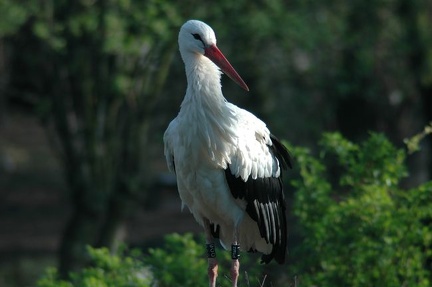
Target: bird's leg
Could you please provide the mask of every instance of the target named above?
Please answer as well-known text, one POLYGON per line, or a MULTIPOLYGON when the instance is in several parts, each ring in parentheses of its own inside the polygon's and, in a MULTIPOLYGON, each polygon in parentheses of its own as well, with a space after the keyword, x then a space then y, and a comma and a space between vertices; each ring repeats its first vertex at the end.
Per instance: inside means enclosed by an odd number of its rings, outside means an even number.
POLYGON ((231 273, 232 285, 233 287, 237 287, 237 285, 239 274, 240 262, 239 264, 240 250, 240 246, 237 241, 238 237, 238 232, 237 227, 235 231, 233 243, 231 247, 231 259, 232 257, 231 273))
POLYGON ((211 234, 210 226, 210 222, 207 220, 205 220, 205 225, 206 243, 206 247, 208 259, 208 268, 209 286, 212 287, 216 287, 216 279, 218 275, 218 263, 216 257, 216 252, 213 237, 211 234))
POLYGON ((216 279, 218 275, 218 263, 216 258, 215 247, 214 243, 209 243, 211 244, 207 244, 208 262, 208 266, 209 286, 212 287, 216 287, 216 279))

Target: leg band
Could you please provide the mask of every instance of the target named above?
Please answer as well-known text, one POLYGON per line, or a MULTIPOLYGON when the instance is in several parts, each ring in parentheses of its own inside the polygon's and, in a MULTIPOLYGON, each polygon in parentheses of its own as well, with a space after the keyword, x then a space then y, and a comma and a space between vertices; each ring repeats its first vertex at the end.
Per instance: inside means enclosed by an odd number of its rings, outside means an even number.
POLYGON ((216 258, 215 244, 213 243, 209 243, 211 244, 206 244, 206 246, 207 254, 208 258, 216 258))
POLYGON ((233 244, 231 247, 231 258, 234 260, 239 259, 240 255, 240 245, 236 244, 233 244))

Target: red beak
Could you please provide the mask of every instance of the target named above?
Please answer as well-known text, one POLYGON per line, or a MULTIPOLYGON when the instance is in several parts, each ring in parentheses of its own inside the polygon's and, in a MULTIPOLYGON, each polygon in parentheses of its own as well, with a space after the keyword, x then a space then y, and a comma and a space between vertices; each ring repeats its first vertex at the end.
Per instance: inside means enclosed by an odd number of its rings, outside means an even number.
POLYGON ((205 47, 205 51, 204 55, 210 59, 212 61, 227 75, 235 82, 244 89, 244 90, 249 91, 248 87, 229 62, 216 45, 213 45, 206 48, 205 47))

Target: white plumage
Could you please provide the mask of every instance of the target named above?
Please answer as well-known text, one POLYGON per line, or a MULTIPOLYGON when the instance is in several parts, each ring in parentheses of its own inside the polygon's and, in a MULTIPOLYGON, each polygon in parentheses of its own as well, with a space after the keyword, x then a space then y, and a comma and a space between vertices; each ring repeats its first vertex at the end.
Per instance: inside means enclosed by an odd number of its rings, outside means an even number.
POLYGON ((281 179, 281 168, 290 165, 288 152, 270 133, 264 122, 249 112, 227 102, 223 96, 220 82, 221 72, 219 67, 236 82, 248 91, 248 88, 216 46, 216 38, 212 29, 204 23, 196 20, 190 20, 183 25, 179 34, 179 42, 180 52, 185 65, 188 86, 179 114, 169 125, 164 135, 165 153, 167 163, 170 170, 176 173, 179 194, 183 203, 187 206, 199 224, 206 229, 207 238, 210 242, 209 233, 214 237, 218 237, 225 248, 231 244, 239 243, 242 249, 249 251, 258 251, 264 254, 263 261, 268 262, 274 258, 280 263, 284 261, 286 245, 286 231, 285 208, 281 179))

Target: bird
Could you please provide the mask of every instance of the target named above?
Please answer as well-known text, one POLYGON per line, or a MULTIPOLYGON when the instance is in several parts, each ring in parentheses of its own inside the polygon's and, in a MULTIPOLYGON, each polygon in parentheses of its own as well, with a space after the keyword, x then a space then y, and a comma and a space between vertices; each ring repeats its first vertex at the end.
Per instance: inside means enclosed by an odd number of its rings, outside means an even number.
POLYGON ((287 251, 287 233, 286 210, 282 178, 282 171, 292 167, 292 161, 290 153, 277 137, 271 134, 265 123, 249 112, 227 101, 222 92, 221 79, 223 72, 243 89, 249 91, 248 87, 217 46, 215 33, 210 26, 200 20, 189 20, 183 24, 179 31, 178 40, 180 54, 185 66, 187 88, 177 116, 169 124, 164 134, 164 153, 169 170, 175 173, 178 191, 182 204, 182 210, 186 205, 197 222, 204 228, 208 261, 209 287, 215 287, 218 274, 218 262, 216 256, 215 242, 219 241, 221 246, 227 250, 231 249, 232 260, 230 270, 232 286, 237 287, 240 265, 239 261, 240 249, 250 252, 261 252, 261 262, 268 263, 273 260, 280 264, 284 264, 287 251))

